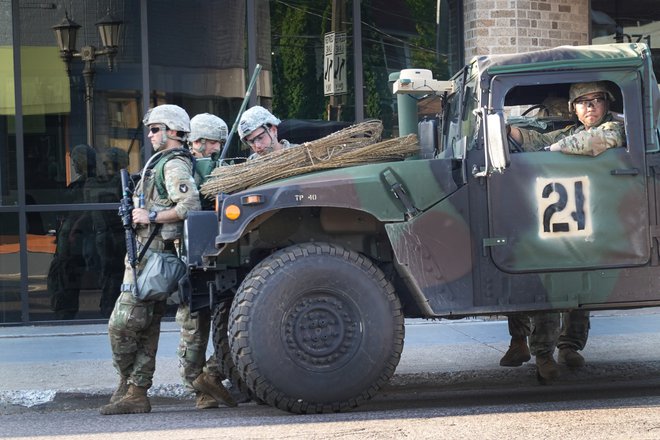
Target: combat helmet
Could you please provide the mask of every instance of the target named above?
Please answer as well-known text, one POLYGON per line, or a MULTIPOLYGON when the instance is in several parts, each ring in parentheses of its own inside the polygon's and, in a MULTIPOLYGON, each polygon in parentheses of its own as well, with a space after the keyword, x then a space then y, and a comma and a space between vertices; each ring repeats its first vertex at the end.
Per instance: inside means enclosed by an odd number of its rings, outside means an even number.
POLYGON ((254 106, 244 112, 240 120, 238 130, 241 141, 256 129, 263 126, 278 126, 281 122, 279 119, 263 107, 259 106, 254 106))
POLYGON ((180 136, 170 136, 165 132, 161 141, 160 148, 165 145, 167 138, 170 138, 185 142, 186 134, 190 132, 190 119, 186 111, 182 108, 176 105, 170 104, 164 104, 153 108, 147 112, 143 121, 146 126, 154 124, 163 124, 170 130, 174 130, 183 134, 180 136))
POLYGON ((576 83, 572 84, 569 90, 569 99, 568 103, 569 111, 573 111, 573 105, 575 100, 582 96, 592 93, 603 93, 610 102, 616 101, 605 81, 597 81, 593 82, 576 83))
POLYGON ((189 141, 196 141, 202 139, 206 139, 224 142, 227 140, 228 134, 228 127, 224 120, 212 114, 206 113, 195 115, 190 121, 190 134, 188 138, 189 141))

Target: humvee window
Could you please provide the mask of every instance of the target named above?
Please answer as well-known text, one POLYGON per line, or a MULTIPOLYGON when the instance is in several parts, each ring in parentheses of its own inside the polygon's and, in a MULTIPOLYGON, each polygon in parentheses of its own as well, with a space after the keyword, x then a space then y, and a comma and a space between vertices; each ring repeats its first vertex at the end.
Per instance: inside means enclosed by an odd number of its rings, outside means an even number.
MULTIPOLYGON (((577 122, 575 115, 568 109, 570 83, 555 83, 553 84, 514 86, 507 94, 503 108, 507 124, 544 133, 562 129, 577 122)), ((623 120, 623 103, 622 94, 618 86, 611 81, 607 81, 615 100, 610 103, 610 112, 616 120, 623 120)), ((517 151, 514 145, 511 151, 517 151)))

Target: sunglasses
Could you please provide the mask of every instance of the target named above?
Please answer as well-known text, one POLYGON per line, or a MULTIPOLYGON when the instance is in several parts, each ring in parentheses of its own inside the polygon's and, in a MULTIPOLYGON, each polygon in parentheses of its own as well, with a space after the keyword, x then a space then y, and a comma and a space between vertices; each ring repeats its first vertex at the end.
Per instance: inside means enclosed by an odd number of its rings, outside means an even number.
POLYGON ((153 126, 155 127, 150 127, 149 130, 152 134, 156 134, 157 133, 163 128, 167 129, 167 127, 165 126, 153 126))
POLYGON ((244 142, 249 146, 253 146, 257 143, 259 143, 265 139, 265 136, 269 135, 268 134, 268 130, 264 128, 264 130, 259 134, 251 139, 245 139, 244 142))
POLYGON ((581 99, 575 100, 575 105, 584 107, 593 106, 593 107, 604 104, 606 102, 606 98, 604 97, 593 97, 595 98, 587 99, 581 99))

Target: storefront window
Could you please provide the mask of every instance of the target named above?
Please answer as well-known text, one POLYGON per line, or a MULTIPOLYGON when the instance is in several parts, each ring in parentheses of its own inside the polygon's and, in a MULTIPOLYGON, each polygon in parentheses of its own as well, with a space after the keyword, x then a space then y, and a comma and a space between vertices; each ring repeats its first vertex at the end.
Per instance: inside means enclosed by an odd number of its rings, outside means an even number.
POLYGON ((625 2, 621 0, 612 1, 598 0, 592 0, 591 4, 592 34, 592 44, 621 43, 644 43, 650 47, 652 53, 655 76, 660 78, 660 15, 652 12, 657 11, 657 0, 638 0, 625 2))
POLYGON ((0 323, 21 322, 21 300, 20 277, 21 271, 19 263, 19 251, 18 218, 17 214, 10 213, 0 214, 0 323))
MULTIPOLYGON (((76 180, 101 174, 103 152, 110 147, 123 149, 133 160, 134 169, 139 169, 139 152, 143 136, 138 126, 140 121, 138 112, 141 83, 138 20, 125 20, 125 16, 140 17, 137 2, 116 2, 111 13, 121 23, 117 54, 109 54, 101 41, 97 24, 108 12, 105 6, 82 1, 73 1, 61 6, 52 3, 52 8, 37 8, 31 1, 21 0, 19 4, 20 16, 22 104, 24 119, 24 172, 27 204, 52 204, 71 203, 66 190, 76 180), (68 60, 62 58, 53 27, 62 24, 65 19, 77 25, 75 44, 68 60), (118 97, 131 95, 125 108, 117 105, 118 97), (109 61, 113 62, 111 72, 109 61), (80 154, 87 148, 88 153, 80 154)), ((75 203, 84 203, 90 200, 76 200, 75 203)))
MULTIPOLYGON (((224 0, 180 2, 173 0, 148 2, 149 36, 149 73, 151 93, 148 107, 164 104, 176 104, 185 109, 191 118, 200 113, 211 113, 220 117, 231 127, 244 97, 247 84, 245 64, 245 23, 246 3, 224 0), (185 29, 189 32, 172 32, 171 29, 185 29)), ((258 86, 253 94, 270 97, 270 91, 258 86)), ((269 77, 270 67, 261 60, 263 66, 262 77, 269 77)), ((239 153, 234 147, 231 156, 239 153)), ((267 27, 264 22, 261 27, 267 27)))
POLYGON ((0 1, 0 158, 0 205, 16 205, 17 201, 16 150, 16 143, 15 120, 16 112, 15 103, 14 70, 13 27, 11 9, 11 3, 7 1, 0 1))

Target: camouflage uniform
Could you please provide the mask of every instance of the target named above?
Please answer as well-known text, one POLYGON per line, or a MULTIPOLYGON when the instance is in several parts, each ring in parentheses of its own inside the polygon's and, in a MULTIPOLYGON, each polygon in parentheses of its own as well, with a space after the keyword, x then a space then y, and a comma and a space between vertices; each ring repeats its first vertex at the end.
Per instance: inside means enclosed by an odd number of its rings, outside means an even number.
MULTIPOLYGON (((113 363, 120 376, 127 379, 127 383, 148 389, 152 384, 161 320, 166 310, 166 301, 143 301, 136 299, 132 292, 135 281, 132 269, 126 256, 122 291, 109 320, 109 333, 113 357, 113 363)), ((156 188, 156 174, 151 172, 144 173, 144 179, 140 181, 135 194, 144 194, 146 210, 161 211, 174 207, 181 222, 164 224, 149 246, 150 251, 175 253, 175 241, 181 237, 183 222, 190 210, 200 209, 199 194, 192 175, 192 164, 188 159, 178 156, 167 161, 164 167, 164 181, 168 196, 166 199, 161 199, 156 188)), ((150 224, 136 230, 138 243, 143 244, 147 241, 155 225, 150 224)), ((147 252, 138 265, 138 271, 143 268, 152 252, 147 252)), ((134 201, 135 206, 140 206, 137 197, 134 201)))
MULTIPOLYGON (((176 321, 181 327, 179 344, 177 352, 179 363, 180 374, 185 385, 190 389, 197 392, 197 408, 202 409, 218 407, 219 400, 230 406, 237 405, 222 384, 224 377, 221 372, 214 353, 207 361, 206 355, 211 325, 211 311, 207 308, 199 310, 193 315, 188 304, 179 304, 176 316, 176 321)), ((197 115, 190 120, 191 130, 188 140, 190 147, 197 160, 195 179, 198 187, 213 169, 217 166, 216 153, 207 147, 212 144, 207 141, 226 142, 228 134, 228 127, 222 119, 212 114, 204 113, 197 115)), ((206 206, 206 199, 201 203, 206 206)))
POLYGON ((556 347, 560 349, 565 348, 571 348, 577 351, 584 349, 587 341, 590 325, 589 312, 582 310, 575 310, 568 312, 561 313, 538 313, 531 316, 531 331, 529 335, 530 352, 536 356, 546 354, 552 354, 556 347), (562 322, 560 331, 560 318, 562 322))
POLYGON ((539 151, 554 144, 560 147, 562 153, 570 154, 595 156, 610 148, 625 146, 625 132, 623 123, 614 120, 613 114, 607 113, 603 118, 599 125, 588 130, 581 124, 572 125, 565 128, 546 133, 541 133, 533 130, 519 129, 523 138, 522 147, 524 151, 539 151))
MULTIPOLYGON (((208 308, 197 311, 193 317, 188 304, 180 304, 176 314, 176 321, 181 327, 179 344, 177 352, 179 359, 179 370, 184 383, 189 389, 194 390, 193 382, 203 371, 221 381, 224 378, 221 373, 214 354, 207 361, 206 356, 211 324, 211 314, 208 308)), ((208 113, 202 113, 191 118, 191 130, 188 140, 190 148, 197 159, 197 166, 195 174, 196 184, 200 186, 207 175, 217 166, 217 162, 206 149, 206 140, 226 142, 228 134, 227 124, 220 118, 208 113), (198 149, 194 147, 196 141, 200 141, 198 149)))
POLYGON ((177 354, 179 358, 179 365, 180 373, 185 385, 192 390, 194 389, 192 382, 203 372, 213 377, 218 381, 222 381, 224 377, 219 368, 215 354, 206 359, 206 354, 211 326, 211 313, 208 308, 202 309, 196 312, 196 316, 191 316, 190 307, 186 304, 181 304, 178 308, 176 316, 176 321, 181 327, 180 339, 177 354))

